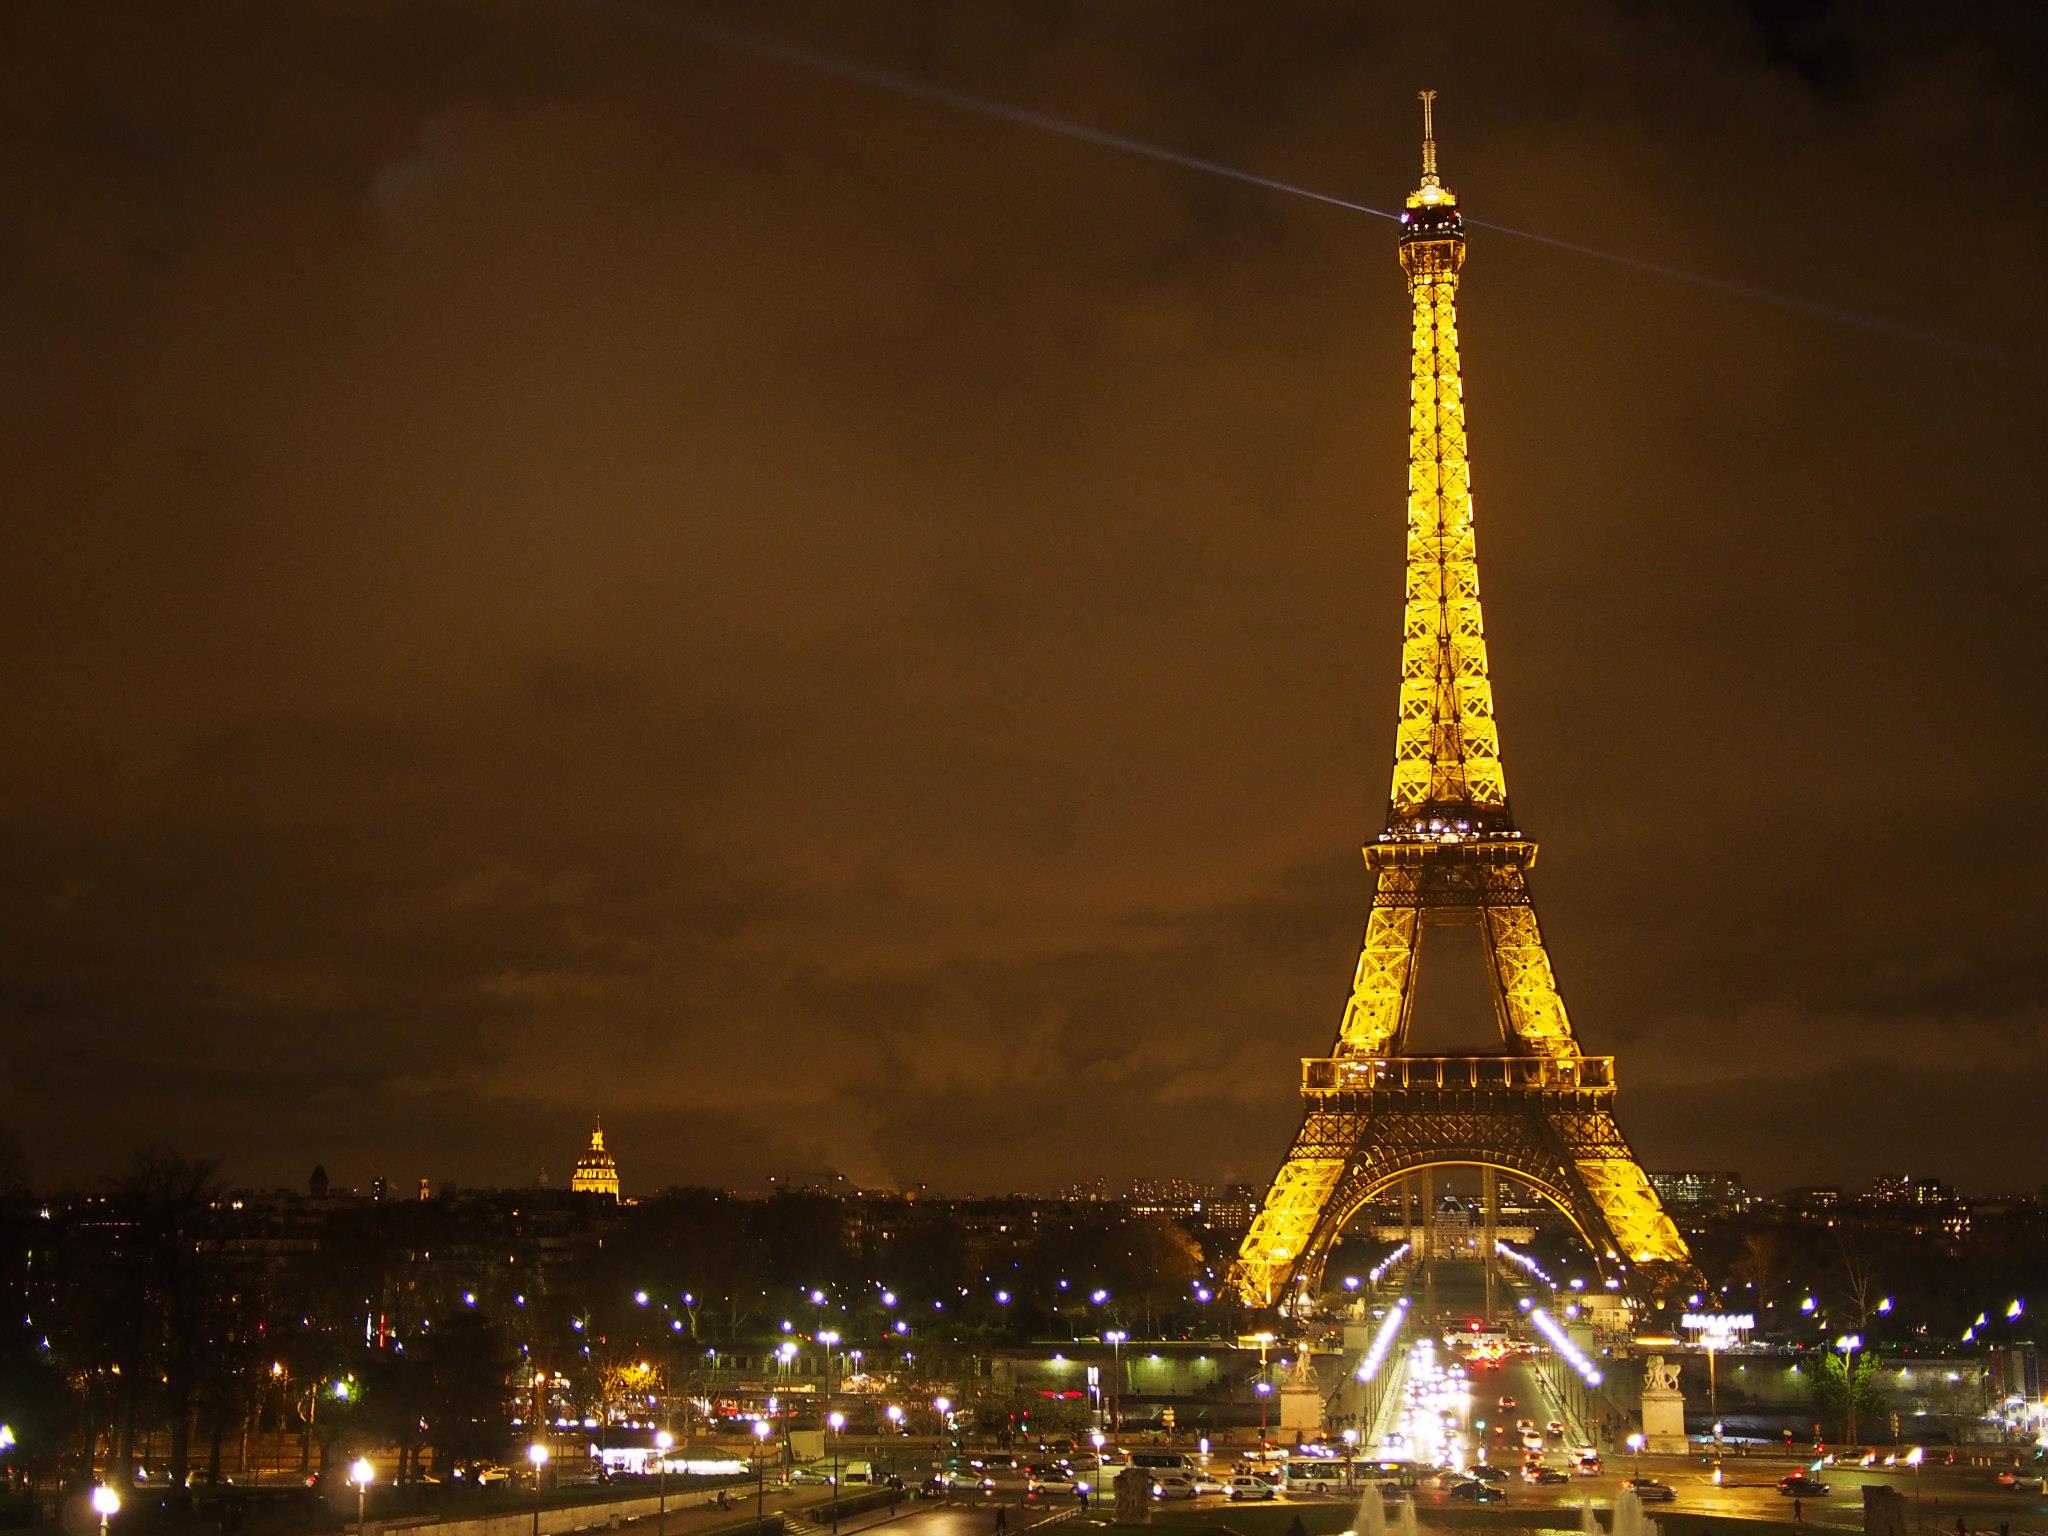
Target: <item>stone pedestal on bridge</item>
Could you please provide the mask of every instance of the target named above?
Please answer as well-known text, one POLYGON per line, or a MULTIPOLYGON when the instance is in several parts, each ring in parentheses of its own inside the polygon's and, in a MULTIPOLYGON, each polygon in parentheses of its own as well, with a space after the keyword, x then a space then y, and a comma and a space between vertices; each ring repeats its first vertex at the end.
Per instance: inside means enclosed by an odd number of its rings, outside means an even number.
POLYGON ((1677 1384, 1677 1371, 1656 1354, 1645 1360, 1641 1407, 1645 1449, 1655 1454, 1684 1454, 1687 1445, 1684 1424, 1684 1398, 1677 1384))
POLYGON ((1324 1429, 1324 1396, 1315 1378, 1310 1348, 1304 1343, 1284 1376, 1280 1389, 1280 1427, 1284 1434, 1301 1439, 1312 1439, 1324 1429))

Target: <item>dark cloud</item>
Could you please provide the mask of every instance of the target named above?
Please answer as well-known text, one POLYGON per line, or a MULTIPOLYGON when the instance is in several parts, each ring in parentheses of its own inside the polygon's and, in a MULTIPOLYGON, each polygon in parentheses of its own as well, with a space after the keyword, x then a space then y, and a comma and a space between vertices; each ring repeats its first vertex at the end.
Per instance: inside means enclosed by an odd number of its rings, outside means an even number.
POLYGON ((665 18, 708 19, 1383 206, 1414 178, 1413 89, 1440 86, 1446 174, 1478 216, 1818 303, 1821 317, 1479 230, 1463 306, 1481 544, 1511 789, 1547 851, 1537 877, 1560 977, 1588 1046, 1621 1052, 1625 1118, 1651 1162, 1742 1167, 1763 1183, 1921 1165, 1970 1184, 2039 1182, 1982 1098, 2048 1089, 2041 1029, 2040 403, 2042 126, 2036 12, 1581 6, 1371 16, 1353 7, 734 7, 447 4, 270 9, 65 6, 16 13, 0 61, 14 238, 0 247, 0 423, 14 533, 0 607, 5 1060, 0 1109, 40 1179, 93 1175, 149 1140, 220 1154, 242 1179, 560 1176, 600 1109, 635 1185, 797 1166, 976 1187, 1150 1171, 1263 1179, 1293 1126, 1295 1058, 1327 1049, 1349 979, 1390 753, 1405 443, 1405 303, 1386 225, 719 45, 665 18))

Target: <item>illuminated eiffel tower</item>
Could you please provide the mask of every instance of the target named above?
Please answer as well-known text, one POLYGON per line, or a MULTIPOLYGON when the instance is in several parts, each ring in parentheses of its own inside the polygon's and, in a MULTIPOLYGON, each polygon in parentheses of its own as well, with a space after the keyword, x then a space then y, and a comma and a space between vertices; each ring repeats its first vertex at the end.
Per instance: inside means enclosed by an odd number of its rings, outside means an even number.
POLYGON ((1376 884, 1353 988, 1331 1057, 1303 1060, 1304 1123, 1243 1243, 1231 1282, 1251 1305, 1290 1304, 1315 1295, 1329 1250, 1360 1207, 1423 1169, 1468 1164, 1523 1180, 1570 1218, 1606 1274, 1640 1281, 1664 1268, 1690 1272, 1690 1255, 1614 1121, 1614 1059, 1580 1053, 1545 950, 1527 879, 1538 845, 1518 830, 1505 790, 1481 614, 1454 301, 1466 242, 1457 200, 1437 175, 1431 92, 1424 92, 1423 176, 1403 211, 1398 253, 1412 296, 1413 330, 1404 625, 1395 759, 1386 828, 1363 853, 1376 884), (1406 1047, 1421 930, 1435 923, 1479 926, 1505 1055, 1452 1057, 1409 1055, 1406 1047))

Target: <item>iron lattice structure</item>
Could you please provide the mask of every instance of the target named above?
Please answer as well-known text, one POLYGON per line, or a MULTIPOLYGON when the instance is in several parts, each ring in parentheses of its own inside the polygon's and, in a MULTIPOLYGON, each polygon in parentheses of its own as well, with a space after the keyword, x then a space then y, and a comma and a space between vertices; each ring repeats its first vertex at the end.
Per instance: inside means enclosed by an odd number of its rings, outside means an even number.
POLYGON ((1363 853, 1376 883, 1353 985, 1332 1056, 1303 1061, 1304 1122, 1244 1242, 1231 1279, 1243 1299, 1261 1307, 1315 1291, 1329 1250, 1359 1207, 1410 1172, 1460 1163, 1494 1168, 1526 1181, 1572 1220, 1605 1271, 1691 1270, 1690 1254, 1627 1144, 1613 1115, 1613 1059, 1581 1055, 1545 948, 1528 881, 1538 847, 1516 827, 1506 791, 1482 621, 1455 302, 1466 245, 1457 199, 1437 175, 1430 93, 1424 93, 1423 179, 1406 201, 1399 250, 1413 309, 1405 599, 1395 759, 1386 828, 1363 853), (1405 1053, 1422 930, 1440 922, 1479 926, 1506 1055, 1494 1057, 1425 1057, 1405 1053))

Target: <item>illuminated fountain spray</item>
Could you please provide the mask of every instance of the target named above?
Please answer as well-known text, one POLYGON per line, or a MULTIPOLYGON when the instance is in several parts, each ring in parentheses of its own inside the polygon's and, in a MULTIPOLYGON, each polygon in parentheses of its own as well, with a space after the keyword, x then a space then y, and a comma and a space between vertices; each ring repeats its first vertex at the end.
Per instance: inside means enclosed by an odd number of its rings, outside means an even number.
POLYGON ((1394 1526, 1395 1536, 1420 1536, 1419 1524, 1415 1502, 1411 1493, 1403 1496, 1394 1526))
POLYGON ((1641 1500, 1633 1490, 1623 1489, 1615 1501, 1610 1536, 1660 1536, 1658 1524, 1644 1516, 1641 1500))
POLYGON ((1354 1522, 1355 1536, 1387 1536, 1388 1528, 1381 1491, 1376 1484, 1368 1482, 1361 1495, 1354 1522))
POLYGON ((1588 1501, 1580 1506, 1580 1530, 1583 1536, 1603 1536, 1602 1529, 1594 1512, 1592 1504, 1588 1501))

